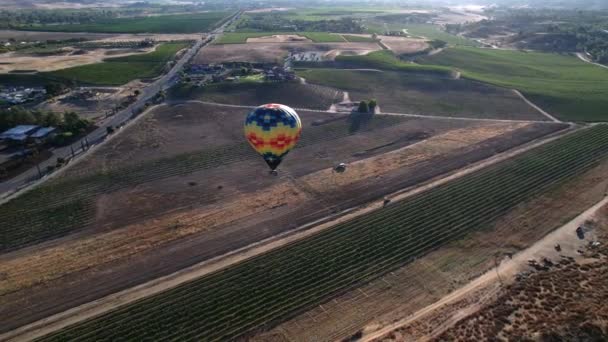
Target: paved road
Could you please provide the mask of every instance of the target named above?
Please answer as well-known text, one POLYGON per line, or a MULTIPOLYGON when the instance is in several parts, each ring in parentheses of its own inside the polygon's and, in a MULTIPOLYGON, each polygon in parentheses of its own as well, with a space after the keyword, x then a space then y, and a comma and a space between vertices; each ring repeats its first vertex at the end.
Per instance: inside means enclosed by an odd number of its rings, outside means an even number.
MULTIPOLYGON (((208 38, 198 41, 186 52, 182 56, 175 64, 170 71, 147 86, 142 91, 138 100, 130 105, 125 109, 117 113, 91 133, 69 146, 53 149, 53 156, 47 160, 39 164, 40 170, 44 171, 47 167, 55 164, 57 157, 68 157, 73 151, 81 151, 81 145, 88 141, 89 144, 95 144, 102 141, 107 133, 107 127, 114 127, 121 126, 135 116, 134 114, 141 110, 145 107, 145 103, 149 101, 161 90, 165 90, 174 85, 179 79, 178 74, 186 63, 190 61, 203 46, 211 42, 235 19, 241 14, 238 11, 234 16, 209 34, 208 38)), ((23 187, 31 185, 33 181, 39 178, 39 172, 37 167, 34 167, 7 181, 0 183, 0 198, 4 198, 23 187)))

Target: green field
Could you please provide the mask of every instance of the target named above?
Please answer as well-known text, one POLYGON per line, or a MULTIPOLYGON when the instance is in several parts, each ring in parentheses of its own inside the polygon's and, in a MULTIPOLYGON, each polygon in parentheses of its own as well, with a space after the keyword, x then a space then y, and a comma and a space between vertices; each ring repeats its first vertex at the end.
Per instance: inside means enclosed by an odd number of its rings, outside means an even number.
POLYGON ((385 50, 370 52, 368 55, 354 56, 348 56, 340 55, 336 57, 334 62, 297 62, 293 64, 297 67, 305 67, 309 68, 316 67, 330 67, 345 68, 368 69, 373 69, 397 71, 405 71, 438 74, 448 76, 451 74, 452 70, 448 67, 429 65, 423 65, 405 62, 397 58, 391 51, 385 50))
POLYGON ((255 38, 283 34, 289 34, 293 35, 295 34, 306 37, 316 43, 341 42, 347 41, 341 36, 342 35, 323 32, 230 32, 222 34, 222 36, 213 43, 218 44, 233 44, 246 43, 248 38, 255 38))
POLYGON ((608 70, 583 62, 572 56, 544 53, 458 47, 448 49, 438 54, 421 58, 418 62, 430 65, 439 65, 460 69, 464 77, 502 86, 520 90, 532 101, 550 113, 563 120, 574 121, 608 121, 608 70))
POLYGON ((344 34, 342 35, 345 40, 349 42, 374 42, 375 40, 373 38, 364 36, 360 36, 348 35, 344 34))
POLYGON ((451 34, 441 30, 438 26, 430 24, 408 24, 403 26, 403 29, 406 29, 409 35, 427 38, 431 40, 441 40, 446 42, 451 45, 458 46, 481 46, 478 42, 462 37, 451 34))
POLYGON ((209 31, 233 13, 221 11, 222 12, 211 12, 187 14, 140 17, 110 19, 90 24, 73 24, 51 25, 28 26, 18 27, 22 30, 64 32, 81 32, 104 33, 193 33, 209 31))
POLYGON ((454 79, 432 75, 413 75, 409 72, 386 71, 382 72, 329 69, 310 69, 297 71, 298 75, 306 79, 307 83, 327 86, 348 91, 352 101, 365 100, 373 98, 377 99, 382 112, 405 113, 425 115, 452 116, 478 118, 511 119, 528 120, 547 120, 544 116, 540 114, 509 90, 486 84, 463 79, 454 79))
POLYGON ((364 284, 406 264, 427 253, 473 233, 489 229, 495 221, 523 202, 549 190, 596 165, 608 157, 608 125, 600 125, 584 130, 409 198, 363 216, 352 219, 308 238, 277 249, 169 290, 67 328, 43 338, 48 341, 88 340, 137 340, 226 341, 274 325, 305 309, 317 306, 335 295, 364 284))
POLYGON ((78 83, 98 85, 121 85, 133 80, 143 78, 152 78, 158 76, 165 67, 166 63, 173 58, 176 52, 188 46, 186 43, 165 43, 160 45, 152 52, 146 54, 106 59, 104 62, 63 69, 43 74, 55 78, 75 81, 78 83))

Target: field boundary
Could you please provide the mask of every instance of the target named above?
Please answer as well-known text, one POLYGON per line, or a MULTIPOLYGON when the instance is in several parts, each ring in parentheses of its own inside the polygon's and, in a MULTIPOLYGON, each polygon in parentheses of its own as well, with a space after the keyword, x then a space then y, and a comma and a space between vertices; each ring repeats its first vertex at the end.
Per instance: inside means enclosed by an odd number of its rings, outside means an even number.
MULTIPOLYGON (((31 340, 45 335, 79 322, 93 318, 116 308, 170 289, 188 281, 195 279, 278 248, 310 236, 332 227, 340 222, 370 213, 383 207, 383 199, 357 206, 309 223, 294 229, 217 257, 202 262, 168 275, 107 296, 51 316, 16 329, 10 332, 0 335, 0 340, 19 341, 31 340)), ((510 158, 545 144, 586 128, 592 127, 592 125, 581 127, 570 125, 570 127, 532 141, 467 166, 442 175, 413 187, 402 189, 386 196, 393 201, 399 201, 510 158)))
MULTIPOLYGON (((502 119, 480 118, 472 118, 452 116, 425 115, 421 114, 401 113, 383 112, 375 115, 401 116, 417 118, 435 119, 444 120, 474 121, 477 122, 487 122, 520 123, 539 123, 544 124, 565 123, 563 122, 549 122, 545 120, 518 120, 502 119)), ((256 106, 227 104, 198 100, 173 100, 166 103, 168 105, 173 105, 189 103, 198 103, 206 105, 212 105, 235 108, 252 109, 256 106)), ((337 113, 326 110, 311 109, 294 107, 297 110, 333 114, 337 113)), ((349 115, 349 113, 344 113, 344 115, 349 115)))
POLYGON ((525 97, 520 91, 516 89, 512 89, 513 92, 524 101, 540 113, 550 119, 551 121, 556 122, 562 122, 550 114, 548 113, 538 106, 525 97))

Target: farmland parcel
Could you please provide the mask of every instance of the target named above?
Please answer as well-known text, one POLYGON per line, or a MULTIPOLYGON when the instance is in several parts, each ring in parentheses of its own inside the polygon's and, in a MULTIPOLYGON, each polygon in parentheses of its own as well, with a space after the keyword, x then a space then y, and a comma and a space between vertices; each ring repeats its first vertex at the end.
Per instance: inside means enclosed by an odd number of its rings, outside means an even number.
POLYGON ((294 311, 316 305, 334 294, 361 284, 409 262, 414 258, 473 231, 483 230, 522 201, 588 169, 608 156, 608 126, 603 125, 587 129, 514 158, 444 185, 363 217, 356 218, 309 238, 186 284, 174 289, 75 326, 48 337, 47 340, 84 339, 111 339, 117 336, 136 339, 145 338, 157 339, 176 338, 183 340, 223 340, 235 338, 261 326, 272 324, 284 319, 294 311), (268 298, 272 298, 272 305, 268 305, 268 298))

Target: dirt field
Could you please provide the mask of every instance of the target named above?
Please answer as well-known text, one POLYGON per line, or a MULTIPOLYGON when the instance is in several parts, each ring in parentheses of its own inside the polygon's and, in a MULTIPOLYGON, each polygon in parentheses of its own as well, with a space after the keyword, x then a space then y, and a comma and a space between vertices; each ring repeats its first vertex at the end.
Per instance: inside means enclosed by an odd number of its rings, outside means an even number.
POLYGON ((0 30, 0 40, 5 41, 11 38, 15 39, 17 41, 30 41, 62 40, 82 38, 90 40, 110 38, 118 35, 116 34, 86 33, 74 33, 52 32, 16 31, 18 30, 0 30))
POLYGON ((262 63, 283 63, 283 61, 290 53, 317 52, 326 56, 328 60, 333 60, 338 54, 363 54, 382 49, 377 43, 295 43, 259 43, 237 44, 211 44, 201 49, 194 59, 195 63, 247 62, 262 63))
POLYGON ((83 54, 75 54, 76 49, 66 48, 62 54, 46 56, 43 57, 39 56, 28 55, 18 52, 12 52, 0 54, 0 73, 9 73, 18 70, 22 71, 41 72, 45 72, 63 69, 77 66, 102 62, 105 58, 112 57, 122 57, 132 55, 148 53, 154 50, 154 48, 122 49, 100 49, 88 50, 83 54))
POLYGON ((114 179, 111 187, 84 198, 94 206, 94 216, 76 233, 61 239, 0 256, 0 315, 11 318, 1 328, 6 330, 88 301, 264 239, 340 210, 380 198, 386 193, 413 185, 552 131, 557 126, 519 123, 494 123, 402 118, 396 117, 350 118, 337 114, 300 112, 304 127, 303 139, 281 166, 279 178, 269 177, 262 161, 248 147, 241 136, 244 110, 192 103, 159 109, 122 133, 56 181, 69 191, 91 188, 98 177, 114 179), (332 174, 328 169, 340 162, 345 162, 352 166, 345 175, 332 174), (129 178, 127 183, 112 175, 137 175, 142 169, 142 178, 129 178), (209 160, 209 166, 186 166, 196 160, 209 160))
POLYGON ((58 40, 63 40, 81 38, 93 41, 105 41, 109 42, 122 41, 139 41, 147 39, 152 39, 158 41, 187 40, 200 39, 201 34, 117 34, 95 33, 58 32, 42 32, 28 31, 6 30, 0 30, 0 41, 6 41, 11 38, 15 39, 17 41, 26 41, 30 42, 35 41, 58 40))
POLYGON ((305 37, 294 34, 295 35, 275 35, 262 37, 252 38, 247 38, 246 43, 275 43, 298 42, 312 42, 311 40, 305 37))
MULTIPOLYGON (((255 341, 281 341, 338 340, 352 336, 360 336, 364 342, 377 331, 396 322, 410 318, 415 313, 422 313, 427 306, 444 298, 494 266, 496 262, 500 263, 507 253, 515 253, 528 247, 557 227, 565 223, 603 198, 608 181, 604 176, 608 168, 608 162, 604 162, 581 177, 518 207, 485 232, 473 234, 465 240, 454 242, 449 246, 426 256, 360 289, 349 292, 259 336, 255 341)), ((498 275, 493 282, 440 309, 427 313, 380 339, 382 341, 410 341, 425 340, 478 310, 486 304, 493 302, 500 287, 498 275)), ((595 239, 600 234, 593 230, 587 232, 584 242, 577 238, 572 228, 557 237, 564 250, 564 254, 575 256, 577 247, 595 239)), ((496 336, 497 332, 493 330, 495 320, 483 313, 475 317, 484 317, 483 326, 478 319, 473 319, 454 332, 474 332, 480 330, 485 331, 486 336, 496 336)), ((542 254, 555 260, 559 258, 559 253, 553 251, 553 241, 546 247, 556 255, 542 254)), ((456 334, 443 335, 440 340, 455 340, 456 334)), ((470 335, 465 340, 484 340, 480 335, 470 335)), ((513 332, 508 327, 504 332, 513 332)), ((596 303, 602 303, 594 296, 596 303)))
POLYGON ((142 86, 141 82, 135 81, 119 88, 113 88, 109 87, 103 88, 90 88, 91 92, 96 93, 96 95, 85 98, 80 98, 72 96, 75 92, 73 91, 65 95, 60 96, 48 101, 43 102, 35 107, 44 111, 53 111, 61 113, 66 112, 76 112, 81 116, 90 120, 97 121, 105 118, 106 114, 110 114, 112 110, 125 101, 126 97, 132 94, 135 89, 140 89, 142 86))
POLYGON ((269 8, 263 8, 252 10, 245 11, 245 13, 264 13, 276 11, 286 11, 291 9, 293 8, 281 7, 271 7, 269 8))
POLYGON ((430 47, 425 40, 401 37, 391 36, 379 36, 380 41, 391 49, 395 54, 399 55, 406 54, 410 54, 422 51, 430 47))

